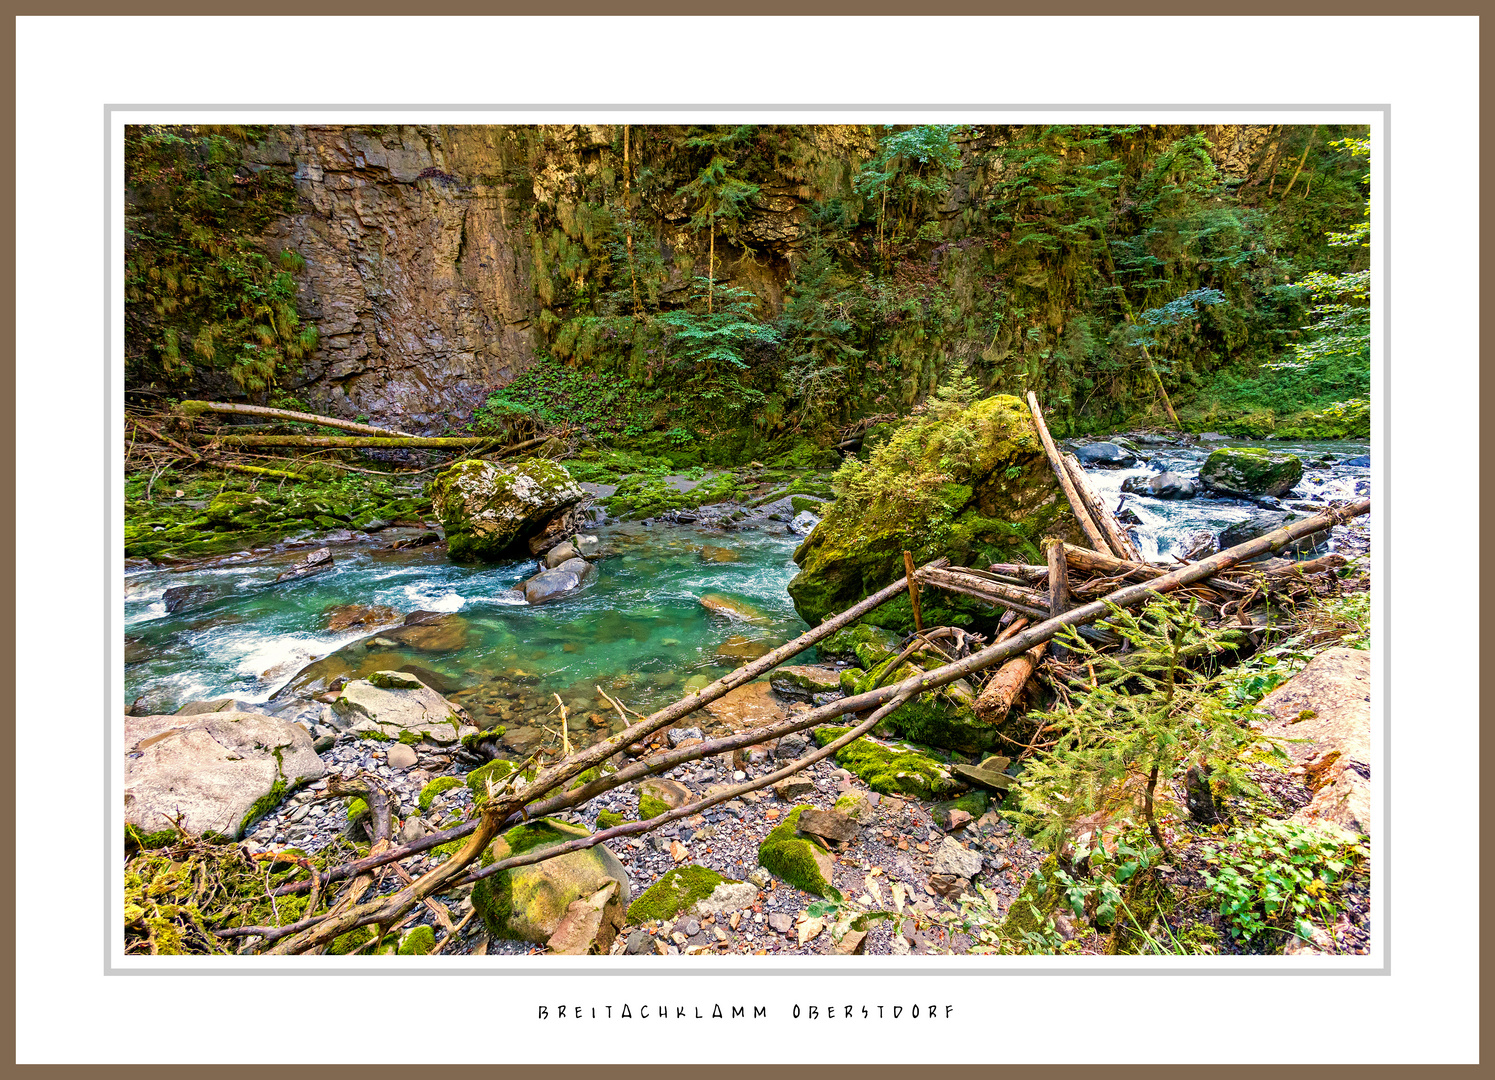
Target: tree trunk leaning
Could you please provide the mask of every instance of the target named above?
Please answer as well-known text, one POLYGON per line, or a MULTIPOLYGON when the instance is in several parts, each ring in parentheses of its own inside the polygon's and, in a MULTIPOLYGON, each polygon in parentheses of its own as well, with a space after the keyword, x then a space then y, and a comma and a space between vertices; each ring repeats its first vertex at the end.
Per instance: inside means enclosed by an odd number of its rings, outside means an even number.
POLYGON ((1063 454, 1062 458, 1079 493, 1091 507, 1092 515, 1105 535, 1110 549, 1118 558, 1141 562, 1141 554, 1114 515, 1090 485, 1077 458, 1071 454, 1063 454))
POLYGON ((1064 492, 1073 512, 1093 547, 1099 551, 1110 551, 1110 545, 1094 520, 1088 504, 1077 491, 1043 419, 1042 412, 1035 394, 1030 391, 1027 396, 1033 421, 1043 445, 1052 469, 1064 492))

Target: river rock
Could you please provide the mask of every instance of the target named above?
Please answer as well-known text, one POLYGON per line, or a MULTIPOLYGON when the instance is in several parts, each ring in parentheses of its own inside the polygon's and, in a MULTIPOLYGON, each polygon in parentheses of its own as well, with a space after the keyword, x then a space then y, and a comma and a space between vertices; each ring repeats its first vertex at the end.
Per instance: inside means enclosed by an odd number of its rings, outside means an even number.
POLYGON ((1345 459, 1341 464, 1354 467, 1370 467, 1371 460, 1369 455, 1363 455, 1345 459))
POLYGON ((175 818, 192 835, 212 834, 237 839, 252 821, 275 807, 290 790, 325 773, 325 766, 313 748, 310 735, 298 725, 258 713, 221 712, 190 715, 126 717, 124 723, 125 766, 124 783, 125 822, 147 833, 170 829, 175 818))
POLYGON ((1192 481, 1171 471, 1164 471, 1147 478, 1146 493, 1153 497, 1161 499, 1193 499, 1197 494, 1195 486, 1192 481))
POLYGON ((1075 455, 1082 465, 1091 467, 1111 469, 1127 468, 1136 464, 1137 460, 1136 455, 1114 442, 1099 442, 1076 447, 1075 455))
POLYGON ((162 601, 168 614, 176 614, 202 605, 217 599, 220 593, 215 587, 203 585, 169 587, 162 595, 162 601))
MULTIPOLYGON (((626 870, 604 844, 535 863, 502 871, 478 882, 472 892, 472 903, 493 937, 545 943, 558 933, 569 912, 575 920, 582 913, 570 911, 575 901, 584 900, 601 910, 595 933, 606 937, 605 950, 622 924, 632 890, 626 870), (613 891, 600 898, 612 883, 613 891)), ((590 835, 587 829, 551 818, 541 818, 517 827, 496 838, 487 851, 493 862, 537 848, 550 847, 590 835)), ((562 939, 573 947, 580 935, 572 928, 562 939)))
POLYGON ((385 760, 391 769, 404 770, 414 767, 418 762, 418 755, 412 747, 404 743, 397 743, 390 746, 385 760))
POLYGON ((745 601, 718 593, 712 593, 701 596, 700 604, 713 614, 752 623, 762 624, 770 621, 762 611, 745 601))
POLYGON ((599 540, 595 535, 585 534, 579 534, 571 541, 579 556, 589 559, 595 559, 601 555, 601 545, 599 540))
POLYGON ((229 698, 212 700, 197 700, 186 703, 178 709, 175 716, 188 716, 212 713, 257 713, 263 711, 263 707, 229 698))
POLYGON ((376 731, 391 739, 398 740, 403 732, 409 732, 437 744, 446 745, 457 741, 460 728, 470 722, 464 710, 446 699, 411 674, 397 671, 378 671, 367 678, 349 681, 342 689, 332 708, 348 724, 352 732, 376 731))
POLYGON ((789 733, 778 739, 774 751, 774 757, 779 760, 795 760, 804 755, 810 748, 810 742, 805 735, 798 733, 789 733))
POLYGON ((701 547, 698 552, 703 561, 718 563, 729 563, 739 561, 739 553, 734 549, 708 544, 701 547))
POLYGON ((1315 792, 1313 800, 1295 815, 1294 821, 1326 820, 1355 832, 1370 833, 1371 668, 1368 651, 1334 647, 1318 654, 1302 671, 1262 700, 1259 707, 1273 718, 1262 727, 1265 734, 1288 741, 1284 748, 1298 765, 1309 788, 1315 792))
POLYGON ((555 547, 573 537, 584 522, 585 510, 588 500, 583 500, 581 503, 568 507, 554 515, 544 526, 539 533, 529 537, 526 544, 531 554, 535 556, 544 556, 555 547))
POLYGON ((808 700, 816 694, 837 690, 839 686, 840 672, 833 668, 811 665, 789 665, 774 670, 770 677, 770 685, 777 692, 784 695, 808 700))
POLYGON ((1255 448, 1222 449, 1212 452, 1201 467, 1199 475, 1201 483, 1208 489, 1227 494, 1285 496, 1302 477, 1303 467, 1300 459, 1288 453, 1255 448))
POLYGON ((772 651, 776 646, 772 641, 751 639, 741 635, 731 635, 716 647, 716 656, 722 659, 739 663, 755 660, 772 651))
POLYGON ((525 601, 531 605, 539 605, 558 599, 579 589, 582 581, 576 574, 558 569, 545 570, 523 583, 522 590, 525 601))
POLYGON ((580 558, 579 553, 571 541, 567 541, 559 544, 548 551, 544 557, 546 569, 554 569, 569 560, 580 558))
POLYGON ((415 611, 406 616, 404 624, 397 629, 385 632, 382 637, 405 647, 428 652, 449 652, 459 650, 466 645, 471 632, 466 619, 457 614, 422 611, 415 611))
POLYGON ((821 518, 808 510, 802 510, 789 522, 788 527, 790 531, 797 535, 806 536, 811 533, 820 522, 821 518))
MULTIPOLYGON (((814 627, 903 575, 903 552, 908 537, 928 535, 937 522, 943 531, 938 552, 958 565, 987 565, 994 562, 1025 562, 1035 540, 1054 535, 1073 541, 1082 539, 1052 472, 1027 407, 1016 397, 1001 394, 975 403, 943 424, 931 424, 923 445, 923 463, 937 469, 958 427, 962 450, 949 461, 949 482, 938 489, 938 505, 912 516, 897 483, 907 481, 908 464, 883 460, 899 444, 896 439, 873 453, 867 478, 877 478, 883 488, 870 501, 839 499, 825 506, 825 517, 793 554, 800 571, 787 587, 801 618, 814 627), (1020 536, 1009 523, 1022 523, 1020 536)), ((912 610, 906 602, 886 605, 863 618, 867 622, 905 632, 913 629, 912 610)), ((925 625, 941 625, 963 612, 949 606, 965 602, 942 597, 932 588, 922 594, 925 625)), ((926 556, 915 550, 916 562, 926 556)))
POLYGON ((718 917, 748 908, 756 901, 759 891, 758 886, 749 882, 723 882, 715 886, 711 895, 695 904, 694 912, 699 917, 713 916, 718 917))
POLYGON ((360 628, 371 630, 377 627, 386 626, 400 623, 404 617, 395 609, 385 605, 364 605, 354 603, 329 607, 323 613, 327 631, 338 633, 360 628))
POLYGON ((735 731, 782 719, 784 715, 784 707, 773 695, 769 683, 762 681, 756 681, 736 688, 719 698, 705 705, 704 710, 716 721, 735 731))
POLYGON ((611 881, 589 897, 572 901, 555 930, 547 940, 547 948, 552 954, 567 955, 588 955, 608 952, 622 924, 622 916, 608 909, 619 888, 616 881, 611 881))
POLYGON ((555 569, 561 572, 570 573, 576 576, 580 582, 584 583, 596 576, 596 569, 592 563, 578 557, 573 557, 558 565, 555 569))
POLYGON ((858 823, 848 816, 836 811, 822 811, 811 808, 807 808, 801 812, 797 826, 798 832, 838 841, 850 841, 857 837, 860 831, 858 823))
POLYGON ((686 804, 693 797, 690 789, 676 781, 659 777, 652 777, 641 781, 638 788, 641 796, 647 795, 662 802, 671 809, 675 809, 686 804))
POLYGON ((945 874, 969 879, 979 873, 982 867, 982 858, 980 854, 964 847, 952 837, 946 835, 935 855, 932 871, 936 874, 945 874))
POLYGON ((332 570, 335 566, 335 562, 328 548, 323 547, 309 554, 274 579, 274 584, 278 584, 297 581, 332 570))
POLYGON ((587 497, 562 466, 550 461, 533 458, 512 463, 469 460, 457 463, 438 475, 432 485, 432 504, 446 532, 449 555, 457 561, 493 562, 530 553, 528 540, 543 533, 552 520, 587 497))

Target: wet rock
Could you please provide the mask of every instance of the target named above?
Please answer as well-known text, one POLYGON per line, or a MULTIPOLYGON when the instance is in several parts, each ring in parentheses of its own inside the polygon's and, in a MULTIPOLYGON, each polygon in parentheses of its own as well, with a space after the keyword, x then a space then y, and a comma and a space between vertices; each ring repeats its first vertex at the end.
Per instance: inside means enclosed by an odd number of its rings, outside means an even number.
POLYGON ((1082 465, 1090 467, 1112 469, 1127 468, 1136 464, 1137 459, 1135 455, 1114 442, 1099 442, 1076 447, 1075 455, 1082 465))
POLYGON ((740 556, 735 549, 708 544, 701 547, 699 553, 703 561, 718 563, 729 563, 739 561, 740 556))
POLYGON ((168 614, 176 614, 208 603, 218 598, 220 591, 210 586, 192 585, 168 588, 162 595, 162 601, 168 614))
POLYGON ((1213 450, 1200 469, 1200 480, 1206 488, 1228 494, 1279 496, 1286 495, 1301 478, 1303 471, 1302 462, 1296 456, 1282 452, 1251 448, 1213 450))
POLYGON ((1346 459, 1341 464, 1354 467, 1371 467, 1371 460, 1369 455, 1363 455, 1346 459))
POLYGON ((599 540, 595 535, 585 534, 578 534, 572 542, 579 556, 588 559, 595 559, 601 555, 601 545, 599 540))
MULTIPOLYGON (((450 652, 466 647, 470 634, 470 628, 467 620, 460 615, 425 611, 416 611, 407 615, 403 626, 383 634, 382 639, 413 649, 430 652, 450 652)), ((380 644, 377 638, 372 644, 380 644)))
POLYGON ((186 716, 225 712, 254 713, 265 711, 263 707, 229 698, 212 700, 197 700, 186 703, 174 715, 186 716))
POLYGON ((735 662, 739 664, 760 658, 773 650, 776 646, 771 640, 751 639, 741 635, 731 635, 717 647, 716 656, 722 659, 735 662))
POLYGON ((712 593, 701 596, 700 602, 710 613, 733 619, 765 625, 769 620, 761 610, 749 603, 720 593, 712 593))
POLYGON ((569 560, 579 558, 580 554, 571 542, 567 541, 559 544, 546 553, 544 557, 546 569, 554 569, 569 560))
POLYGON ((325 773, 325 766, 314 750, 310 735, 300 726, 263 714, 234 712, 173 716, 126 717, 124 723, 125 766, 124 783, 125 822, 147 833, 170 829, 175 819, 192 835, 212 834, 237 839, 255 818, 273 809, 290 790, 325 773))
POLYGON ((808 536, 820 522, 821 518, 808 510, 802 510, 789 522, 788 529, 796 535, 808 536))
POLYGON ((371 630, 377 627, 399 624, 404 618, 395 608, 383 605, 364 605, 355 603, 330 607, 323 612, 326 628, 329 632, 340 633, 352 629, 365 628, 371 630))
POLYGON ((279 584, 297 581, 332 570, 336 564, 329 549, 324 547, 312 552, 274 579, 274 584, 279 584))
POLYGON ((533 458, 511 463, 470 460, 457 463, 439 474, 432 484, 432 503, 446 534, 450 556, 457 561, 493 562, 525 553, 539 554, 530 550, 529 539, 544 534, 552 520, 587 497, 562 466, 544 459, 533 458))

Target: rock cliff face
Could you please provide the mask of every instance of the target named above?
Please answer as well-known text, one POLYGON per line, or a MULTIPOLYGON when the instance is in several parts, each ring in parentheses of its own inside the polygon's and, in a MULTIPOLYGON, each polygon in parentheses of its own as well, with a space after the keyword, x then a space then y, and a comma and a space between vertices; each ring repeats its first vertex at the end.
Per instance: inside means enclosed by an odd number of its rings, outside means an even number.
MULTIPOLYGON (((712 231, 690 222, 701 209, 680 192, 701 166, 686 129, 638 127, 608 125, 490 126, 371 126, 281 127, 243 149, 249 170, 277 169, 293 176, 299 210, 265 233, 265 250, 291 249, 307 261, 299 280, 303 318, 317 326, 321 344, 286 387, 318 410, 431 433, 460 422, 541 352, 600 368, 613 367, 649 385, 648 354, 600 356, 585 323, 610 311, 603 292, 627 282, 617 224, 631 220, 637 287, 652 310, 680 305, 714 249, 716 281, 750 288, 770 316, 780 312, 808 250, 813 214, 837 208, 867 234, 838 240, 840 256, 859 266, 872 258, 866 242, 880 209, 853 190, 853 180, 884 134, 880 125, 795 126, 736 142, 731 152, 742 169, 750 158, 757 191, 739 220, 720 220, 712 231)), ((947 340, 895 310, 864 345, 873 372, 896 358, 886 391, 866 388, 867 408, 908 407, 928 394, 949 355, 959 354, 1003 377, 1035 348, 1048 358, 1071 313, 1057 292, 1043 314, 947 340)), ((938 278, 962 312, 997 286, 983 260, 999 174, 978 163, 983 149, 1000 145, 1007 135, 993 127, 965 147, 973 164, 954 173, 928 227, 954 238, 933 248, 925 293, 938 278)), ((1220 173, 1243 179, 1270 137, 1270 128, 1206 128, 1220 173)))
POLYGON ((321 332, 322 347, 306 365, 298 387, 315 407, 343 416, 365 415, 378 424, 396 420, 428 431, 470 414, 492 386, 502 384, 533 357, 531 321, 535 304, 525 223, 503 174, 507 161, 504 130, 488 127, 412 127, 366 128, 295 127, 275 129, 269 139, 245 152, 253 166, 292 168, 302 211, 267 235, 267 243, 297 250, 308 262, 301 279, 303 311, 321 332))

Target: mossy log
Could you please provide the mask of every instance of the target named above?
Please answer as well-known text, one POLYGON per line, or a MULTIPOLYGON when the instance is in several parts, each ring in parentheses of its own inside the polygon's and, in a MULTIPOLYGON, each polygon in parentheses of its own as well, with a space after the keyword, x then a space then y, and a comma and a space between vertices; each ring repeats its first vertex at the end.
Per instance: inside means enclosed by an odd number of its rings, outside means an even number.
POLYGON ((410 437, 407 433, 327 416, 245 404, 187 400, 176 407, 178 411, 191 417, 210 413, 257 416, 292 422, 306 423, 373 436, 404 438, 410 437))
POLYGON ((306 447, 329 448, 436 449, 451 449, 486 446, 500 441, 490 437, 402 437, 265 435, 261 436, 197 436, 203 439, 210 438, 221 447, 306 447))

